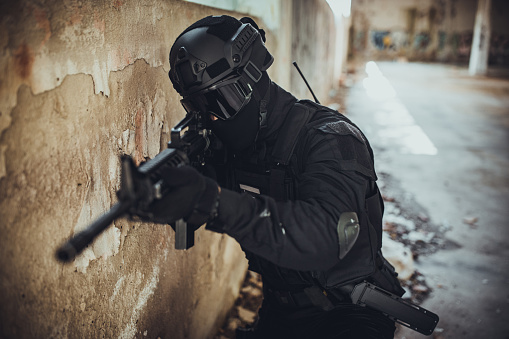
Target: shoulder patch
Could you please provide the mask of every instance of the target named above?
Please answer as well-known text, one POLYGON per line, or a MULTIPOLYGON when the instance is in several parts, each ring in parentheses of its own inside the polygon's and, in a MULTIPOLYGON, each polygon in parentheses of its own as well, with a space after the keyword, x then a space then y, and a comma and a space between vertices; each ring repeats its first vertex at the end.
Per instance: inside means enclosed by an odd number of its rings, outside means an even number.
POLYGON ((354 126, 345 121, 340 120, 340 121, 329 122, 324 125, 319 127, 318 129, 326 133, 330 133, 342 135, 352 135, 364 144, 365 140, 361 132, 354 126))
POLYGON ((331 143, 331 149, 336 152, 339 163, 339 169, 347 171, 355 171, 376 181, 376 175, 374 171, 373 157, 370 148, 369 143, 365 138, 362 132, 353 124, 346 120, 333 119, 335 120, 324 122, 315 128, 326 135, 331 143))

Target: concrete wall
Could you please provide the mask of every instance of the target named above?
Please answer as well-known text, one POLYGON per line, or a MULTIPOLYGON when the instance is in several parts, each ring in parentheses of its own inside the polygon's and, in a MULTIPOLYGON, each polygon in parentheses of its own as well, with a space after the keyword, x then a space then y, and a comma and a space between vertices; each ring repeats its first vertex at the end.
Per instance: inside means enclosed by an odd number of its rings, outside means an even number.
MULTIPOLYGON (((313 90, 315 94, 321 102, 325 101, 328 95, 328 91, 338 83, 338 79, 335 79, 334 64, 336 61, 335 55, 336 51, 335 47, 336 41, 336 28, 332 11, 326 1, 314 0, 294 0, 293 5, 292 50, 293 60, 297 61, 300 68, 313 90)), ((293 93, 300 98, 307 98, 313 100, 312 96, 298 72, 294 68, 291 73, 291 80, 293 93)))
POLYGON ((492 0, 491 7, 491 29, 490 44, 489 59, 488 61, 490 65, 500 65, 509 66, 509 25, 508 21, 509 13, 509 2, 504 0, 492 0))
MULTIPOLYGON (((361 59, 392 59, 403 57, 410 60, 456 62, 467 63, 469 59, 477 5, 477 0, 408 0, 404 1, 392 0, 352 0, 352 23, 350 56, 361 59)), ((507 21, 507 13, 509 9, 509 4, 504 0, 497 0, 492 3, 498 10, 492 10, 492 30, 498 32, 491 40, 496 49, 492 49, 490 57, 492 63, 501 64, 506 64, 506 57, 509 53, 509 35, 507 21)))
MULTIPOLYGON (((224 318, 236 297, 247 266, 239 245, 231 239, 202 229, 197 232, 196 245, 188 251, 174 251, 174 232, 167 226, 118 220, 70 265, 63 265, 54 260, 54 250, 65 240, 111 207, 116 200, 115 193, 119 186, 119 155, 130 154, 138 161, 153 157, 166 145, 171 127, 183 117, 184 112, 167 76, 169 48, 179 33, 193 22, 207 15, 227 13, 221 10, 175 0, 147 0, 45 1, 3 1, 0 6, 0 223, 0 338, 210 338, 224 318)), ((269 72, 274 80, 290 87, 292 20, 283 20, 279 28, 268 32, 268 45, 277 60, 269 72)), ((325 67, 300 58, 304 71, 316 66, 325 75, 325 67)), ((281 1, 282 16, 289 17, 293 2, 281 1)), ((239 17, 245 14, 229 13, 239 17)))
POLYGON ((167 77, 169 48, 178 34, 191 23, 204 16, 219 13, 206 7, 174 1, 101 1, 14 1, 1 9, 1 36, 0 170, 0 338, 131 338, 135 337, 162 338, 207 338, 213 333, 234 301, 246 269, 246 263, 237 243, 230 238, 202 230, 198 231, 195 247, 185 252, 174 250, 174 234, 170 227, 119 220, 71 265, 58 264, 54 258, 54 251, 61 242, 105 211, 116 201, 115 192, 119 185, 119 156, 124 153, 133 155, 138 161, 155 156, 165 145, 170 127, 183 117, 183 110, 167 77))

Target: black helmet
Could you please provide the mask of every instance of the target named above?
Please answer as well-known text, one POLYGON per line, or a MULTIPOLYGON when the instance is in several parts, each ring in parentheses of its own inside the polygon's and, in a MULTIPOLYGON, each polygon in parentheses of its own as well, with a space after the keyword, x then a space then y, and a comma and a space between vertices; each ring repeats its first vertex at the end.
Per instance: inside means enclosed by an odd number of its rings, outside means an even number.
POLYGON ((185 30, 176 40, 171 49, 169 59, 171 69, 169 75, 175 89, 180 93, 183 98, 181 102, 187 111, 197 111, 210 113, 223 120, 230 119, 246 106, 264 73, 273 62, 273 58, 265 46, 265 33, 259 29, 252 19, 246 18, 239 20, 229 16, 209 16, 198 21, 185 30))

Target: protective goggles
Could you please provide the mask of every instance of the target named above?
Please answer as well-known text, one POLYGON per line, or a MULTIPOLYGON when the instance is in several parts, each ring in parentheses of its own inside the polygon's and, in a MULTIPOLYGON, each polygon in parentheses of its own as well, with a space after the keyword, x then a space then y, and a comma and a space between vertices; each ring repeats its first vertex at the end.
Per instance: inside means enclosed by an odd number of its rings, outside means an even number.
POLYGON ((222 120, 227 120, 232 118, 250 101, 253 90, 250 84, 241 76, 227 79, 205 89, 187 96, 180 101, 187 112, 200 111, 198 112, 211 114, 222 120))

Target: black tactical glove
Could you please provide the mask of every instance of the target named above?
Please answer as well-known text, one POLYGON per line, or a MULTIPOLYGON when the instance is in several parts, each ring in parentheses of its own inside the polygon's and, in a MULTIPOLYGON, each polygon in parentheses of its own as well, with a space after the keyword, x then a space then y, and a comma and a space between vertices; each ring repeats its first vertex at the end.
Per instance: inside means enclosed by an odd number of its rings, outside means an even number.
POLYGON ((216 215, 219 195, 219 187, 215 181, 200 174, 197 170, 190 166, 184 166, 177 168, 171 168, 166 170, 162 178, 165 187, 169 189, 168 193, 160 199, 153 202, 150 206, 150 211, 153 222, 164 223, 170 224, 182 218, 190 225, 198 228, 216 215))

